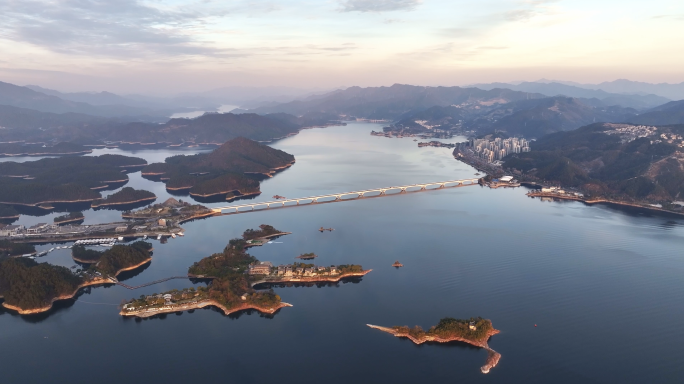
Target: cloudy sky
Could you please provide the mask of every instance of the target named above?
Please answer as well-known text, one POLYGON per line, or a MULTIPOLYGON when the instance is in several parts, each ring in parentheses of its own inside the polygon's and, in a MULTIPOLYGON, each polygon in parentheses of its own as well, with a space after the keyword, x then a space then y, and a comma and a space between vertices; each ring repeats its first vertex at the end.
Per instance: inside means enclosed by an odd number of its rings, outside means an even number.
POLYGON ((195 0, 1 0, 0 9, 0 80, 20 84, 34 84, 66 90, 110 90, 118 92, 165 92, 198 91, 229 85, 281 85, 320 88, 355 85, 368 86, 404 83, 427 85, 460 85, 481 82, 550 79, 595 82, 624 78, 653 82, 684 82, 684 0, 625 1, 611 0, 195 0))

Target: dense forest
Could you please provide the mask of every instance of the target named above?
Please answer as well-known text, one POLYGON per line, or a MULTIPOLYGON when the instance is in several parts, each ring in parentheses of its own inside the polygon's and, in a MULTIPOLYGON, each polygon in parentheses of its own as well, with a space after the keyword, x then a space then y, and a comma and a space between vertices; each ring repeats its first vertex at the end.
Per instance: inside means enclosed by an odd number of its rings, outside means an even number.
POLYGON ((72 248, 72 257, 77 261, 84 263, 96 263, 102 256, 104 252, 86 248, 84 245, 74 245, 72 248))
POLYGON ((424 331, 419 325, 412 328, 405 326, 396 326, 392 328, 400 335, 409 335, 417 339, 425 338, 423 337, 430 336, 446 339, 453 337, 457 337, 475 341, 487 341, 490 331, 494 329, 490 321, 480 317, 467 319, 465 320, 446 317, 440 320, 438 325, 431 327, 428 331, 424 331), (475 331, 470 329, 471 322, 476 327, 475 331))
POLYGON ((618 200, 643 200, 655 202, 668 203, 681 196, 684 191, 684 155, 678 146, 683 145, 684 126, 652 127, 650 135, 645 133, 640 137, 619 132, 620 127, 630 127, 626 125, 605 124, 601 123, 591 125, 569 132, 561 132, 545 136, 531 144, 531 152, 510 155, 504 159, 504 168, 513 173, 518 174, 524 180, 560 183, 564 187, 576 187, 591 197, 603 197, 618 200))
POLYGON ((0 218, 8 218, 15 217, 19 215, 18 211, 11 206, 7 205, 0 204, 0 218))
POLYGON ((0 202, 23 204, 35 204, 48 201, 92 201, 101 197, 99 193, 91 188, 101 188, 113 183, 119 184, 128 182, 127 172, 146 164, 145 160, 140 158, 117 155, 101 155, 103 156, 69 157, 53 158, 21 163, 11 162, 0 162, 0 181, 4 185, 0 190, 0 202))
POLYGON ((81 277, 75 275, 66 267, 52 265, 45 263, 40 264, 33 260, 26 258, 13 258, 0 261, 0 295, 4 297, 7 304, 19 307, 23 309, 35 309, 48 306, 54 298, 64 295, 71 295, 83 281, 81 277))
POLYGON ((8 240, 0 240, 0 258, 5 257, 11 256, 15 256, 27 254, 31 254, 35 252, 35 247, 33 244, 21 243, 15 243, 8 240))
POLYGON ((152 244, 144 241, 138 241, 128 245, 115 245, 109 249, 101 252, 92 250, 80 249, 76 250, 77 246, 72 247, 73 256, 78 258, 85 257, 81 260, 88 260, 96 264, 90 268, 98 271, 104 275, 114 276, 121 270, 140 264, 151 257, 152 244))
POLYGON ((168 189, 188 189, 192 195, 201 195, 228 194, 227 198, 235 197, 235 190, 240 194, 250 194, 259 193, 259 183, 257 179, 244 174, 258 174, 271 175, 276 169, 286 167, 295 162, 294 156, 248 139, 240 137, 230 140, 210 153, 198 154, 190 156, 180 155, 167 158, 164 163, 158 163, 150 164, 141 171, 144 177, 155 179, 164 177, 168 189))
POLYGON ((104 198, 93 201, 92 206, 94 207, 110 205, 126 204, 143 200, 151 200, 156 199, 156 195, 154 193, 144 190, 137 190, 131 187, 125 187, 115 193, 104 198))

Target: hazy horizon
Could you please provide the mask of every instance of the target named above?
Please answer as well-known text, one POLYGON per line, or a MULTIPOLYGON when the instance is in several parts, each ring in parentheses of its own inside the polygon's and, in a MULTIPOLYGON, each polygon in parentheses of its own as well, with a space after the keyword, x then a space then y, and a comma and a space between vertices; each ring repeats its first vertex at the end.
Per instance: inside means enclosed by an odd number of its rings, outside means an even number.
POLYGON ((557 0, 490 0, 486 2, 433 0, 346 0, 314 1, 236 0, 231 2, 183 0, 154 1, 134 0, 54 0, 7 0, 0 5, 4 18, 0 31, 0 48, 7 53, 0 61, 0 80, 20 85, 30 84, 65 91, 104 91, 161 95, 205 91, 228 86, 279 86, 326 89, 351 86, 388 86, 396 83, 431 86, 446 86, 496 82, 533 81, 544 78, 583 83, 599 83, 623 78, 652 83, 679 83, 684 81, 684 51, 676 49, 683 31, 684 4, 669 0, 656 0, 646 3, 627 3, 610 0, 601 2, 557 0))

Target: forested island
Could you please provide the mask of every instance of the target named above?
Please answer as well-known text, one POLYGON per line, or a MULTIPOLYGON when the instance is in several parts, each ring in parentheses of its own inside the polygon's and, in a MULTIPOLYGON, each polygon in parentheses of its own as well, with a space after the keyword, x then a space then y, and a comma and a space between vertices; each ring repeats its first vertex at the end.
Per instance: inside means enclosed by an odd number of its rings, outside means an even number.
POLYGON ((124 211, 121 216, 126 219, 146 220, 147 219, 161 219, 170 220, 179 224, 191 220, 213 216, 217 213, 203 205, 195 204, 191 204, 186 201, 178 200, 174 198, 168 198, 165 202, 151 205, 134 211, 124 211))
POLYGON ((504 159, 504 169, 524 181, 532 181, 544 185, 559 185, 565 189, 572 188, 582 193, 582 200, 593 201, 605 201, 630 204, 655 204, 672 211, 682 212, 682 205, 677 202, 684 191, 684 125, 657 127, 626 124, 597 123, 571 131, 551 134, 531 143, 531 152, 512 154, 504 159))
POLYGON ((247 240, 243 239, 232 239, 221 253, 217 253, 196 262, 189 268, 189 276, 193 277, 213 279, 210 285, 197 291, 197 295, 181 298, 174 303, 164 300, 159 300, 160 297, 143 297, 129 301, 120 313, 125 316, 131 316, 146 317, 161 313, 201 307, 208 305, 213 305, 223 310, 226 314, 246 309, 254 309, 266 313, 273 313, 279 309, 290 305, 281 302, 281 298, 271 290, 258 292, 252 288, 250 284, 255 278, 247 273, 251 264, 259 262, 256 258, 246 252, 247 240))
POLYGON ((312 264, 297 264, 286 266, 273 267, 270 262, 261 262, 247 252, 250 242, 270 236, 280 236, 287 233, 276 229, 269 225, 261 225, 258 230, 249 229, 244 232, 242 238, 232 239, 221 253, 217 253, 196 262, 188 269, 189 278, 210 279, 210 284, 197 290, 175 290, 157 295, 145 296, 131 300, 123 306, 120 315, 127 316, 148 317, 163 313, 168 313, 210 306, 215 306, 227 314, 247 309, 255 309, 262 313, 273 314, 281 308, 291 305, 282 302, 280 297, 272 290, 254 290, 255 285, 265 283, 279 283, 287 281, 318 282, 335 282, 347 277, 362 276, 369 272, 358 265, 345 265, 326 267, 316 267, 312 264))
POLYGON ((483 373, 488 373, 490 369, 497 365, 501 355, 489 348, 488 341, 490 337, 501 332, 493 328, 491 321, 480 317, 465 320, 446 317, 440 320, 438 324, 432 327, 427 331, 418 326, 411 328, 404 326, 384 327, 367 324, 370 328, 377 329, 392 334, 397 337, 405 337, 417 344, 429 342, 443 343, 454 342, 464 342, 474 346, 486 349, 488 352, 488 358, 485 365, 481 369, 483 373))
POLYGON ((123 271, 133 269, 150 261, 151 259, 152 244, 142 241, 138 241, 128 245, 115 245, 104 251, 99 251, 85 248, 83 245, 75 245, 72 249, 72 257, 75 261, 86 264, 95 264, 90 268, 105 275, 114 276, 123 271))
POLYGON ((0 182, 3 186, 0 190, 0 204, 28 205, 33 206, 49 203, 56 203, 90 202, 102 198, 97 190, 104 189, 112 189, 129 182, 127 173, 139 169, 148 163, 140 158, 108 154, 94 157, 62 157, 21 163, 11 162, 0 162, 0 182))
MULTIPOLYGON (((86 261, 90 261, 94 264, 86 270, 75 273, 65 267, 44 263, 40 264, 30 258, 5 258, 0 261, 0 296, 4 298, 3 306, 9 309, 15 310, 21 314, 33 314, 47 311, 51 308, 54 301, 73 298, 80 288, 88 286, 114 283, 109 277, 114 277, 122 271, 133 269, 148 262, 151 257, 151 243, 137 242, 130 245, 117 245, 106 251, 102 252, 86 250, 75 246, 75 252, 86 261)), ((31 245, 17 244, 26 247, 31 245)))
POLYGON ((157 199, 154 193, 144 190, 137 190, 131 187, 125 187, 115 193, 104 198, 93 201, 91 205, 94 208, 109 206, 126 205, 134 203, 139 203, 152 202, 157 199))
POLYGON ((156 163, 146 166, 142 171, 143 177, 155 180, 161 180, 166 182, 166 189, 175 191, 186 191, 192 196, 201 197, 225 196, 226 200, 231 200, 238 197, 260 194, 259 180, 251 175, 272 176, 276 171, 287 168, 295 162, 294 156, 248 139, 240 137, 228 141, 210 153, 198 154, 190 156, 180 155, 167 158, 164 163, 156 163))
POLYGON ((41 144, 8 143, 0 143, 0 157, 33 156, 53 156, 76 155, 80 155, 92 153, 92 149, 87 148, 84 146, 76 143, 66 142, 61 142, 54 145, 48 146, 41 144))

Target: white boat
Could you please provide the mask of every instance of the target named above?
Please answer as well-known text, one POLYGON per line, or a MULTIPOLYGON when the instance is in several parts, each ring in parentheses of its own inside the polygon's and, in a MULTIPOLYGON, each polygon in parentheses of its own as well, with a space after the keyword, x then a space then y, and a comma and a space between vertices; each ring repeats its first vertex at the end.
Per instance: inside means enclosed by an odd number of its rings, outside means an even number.
POLYGON ((176 235, 172 233, 171 236, 171 237, 175 239, 176 237, 176 235))
POLYGON ((51 249, 47 251, 50 252, 51 252, 55 250, 55 248, 51 248, 51 249))
POLYGON ((160 233, 157 237, 157 240, 161 240, 162 236, 160 233))
POLYGON ((122 241, 125 239, 122 237, 118 237, 118 241, 122 241))
POLYGON ((145 235, 143 236, 143 240, 145 240, 149 237, 146 235, 145 235))
POLYGON ((184 233, 183 232, 179 232, 178 235, 179 236, 184 236, 184 233))

